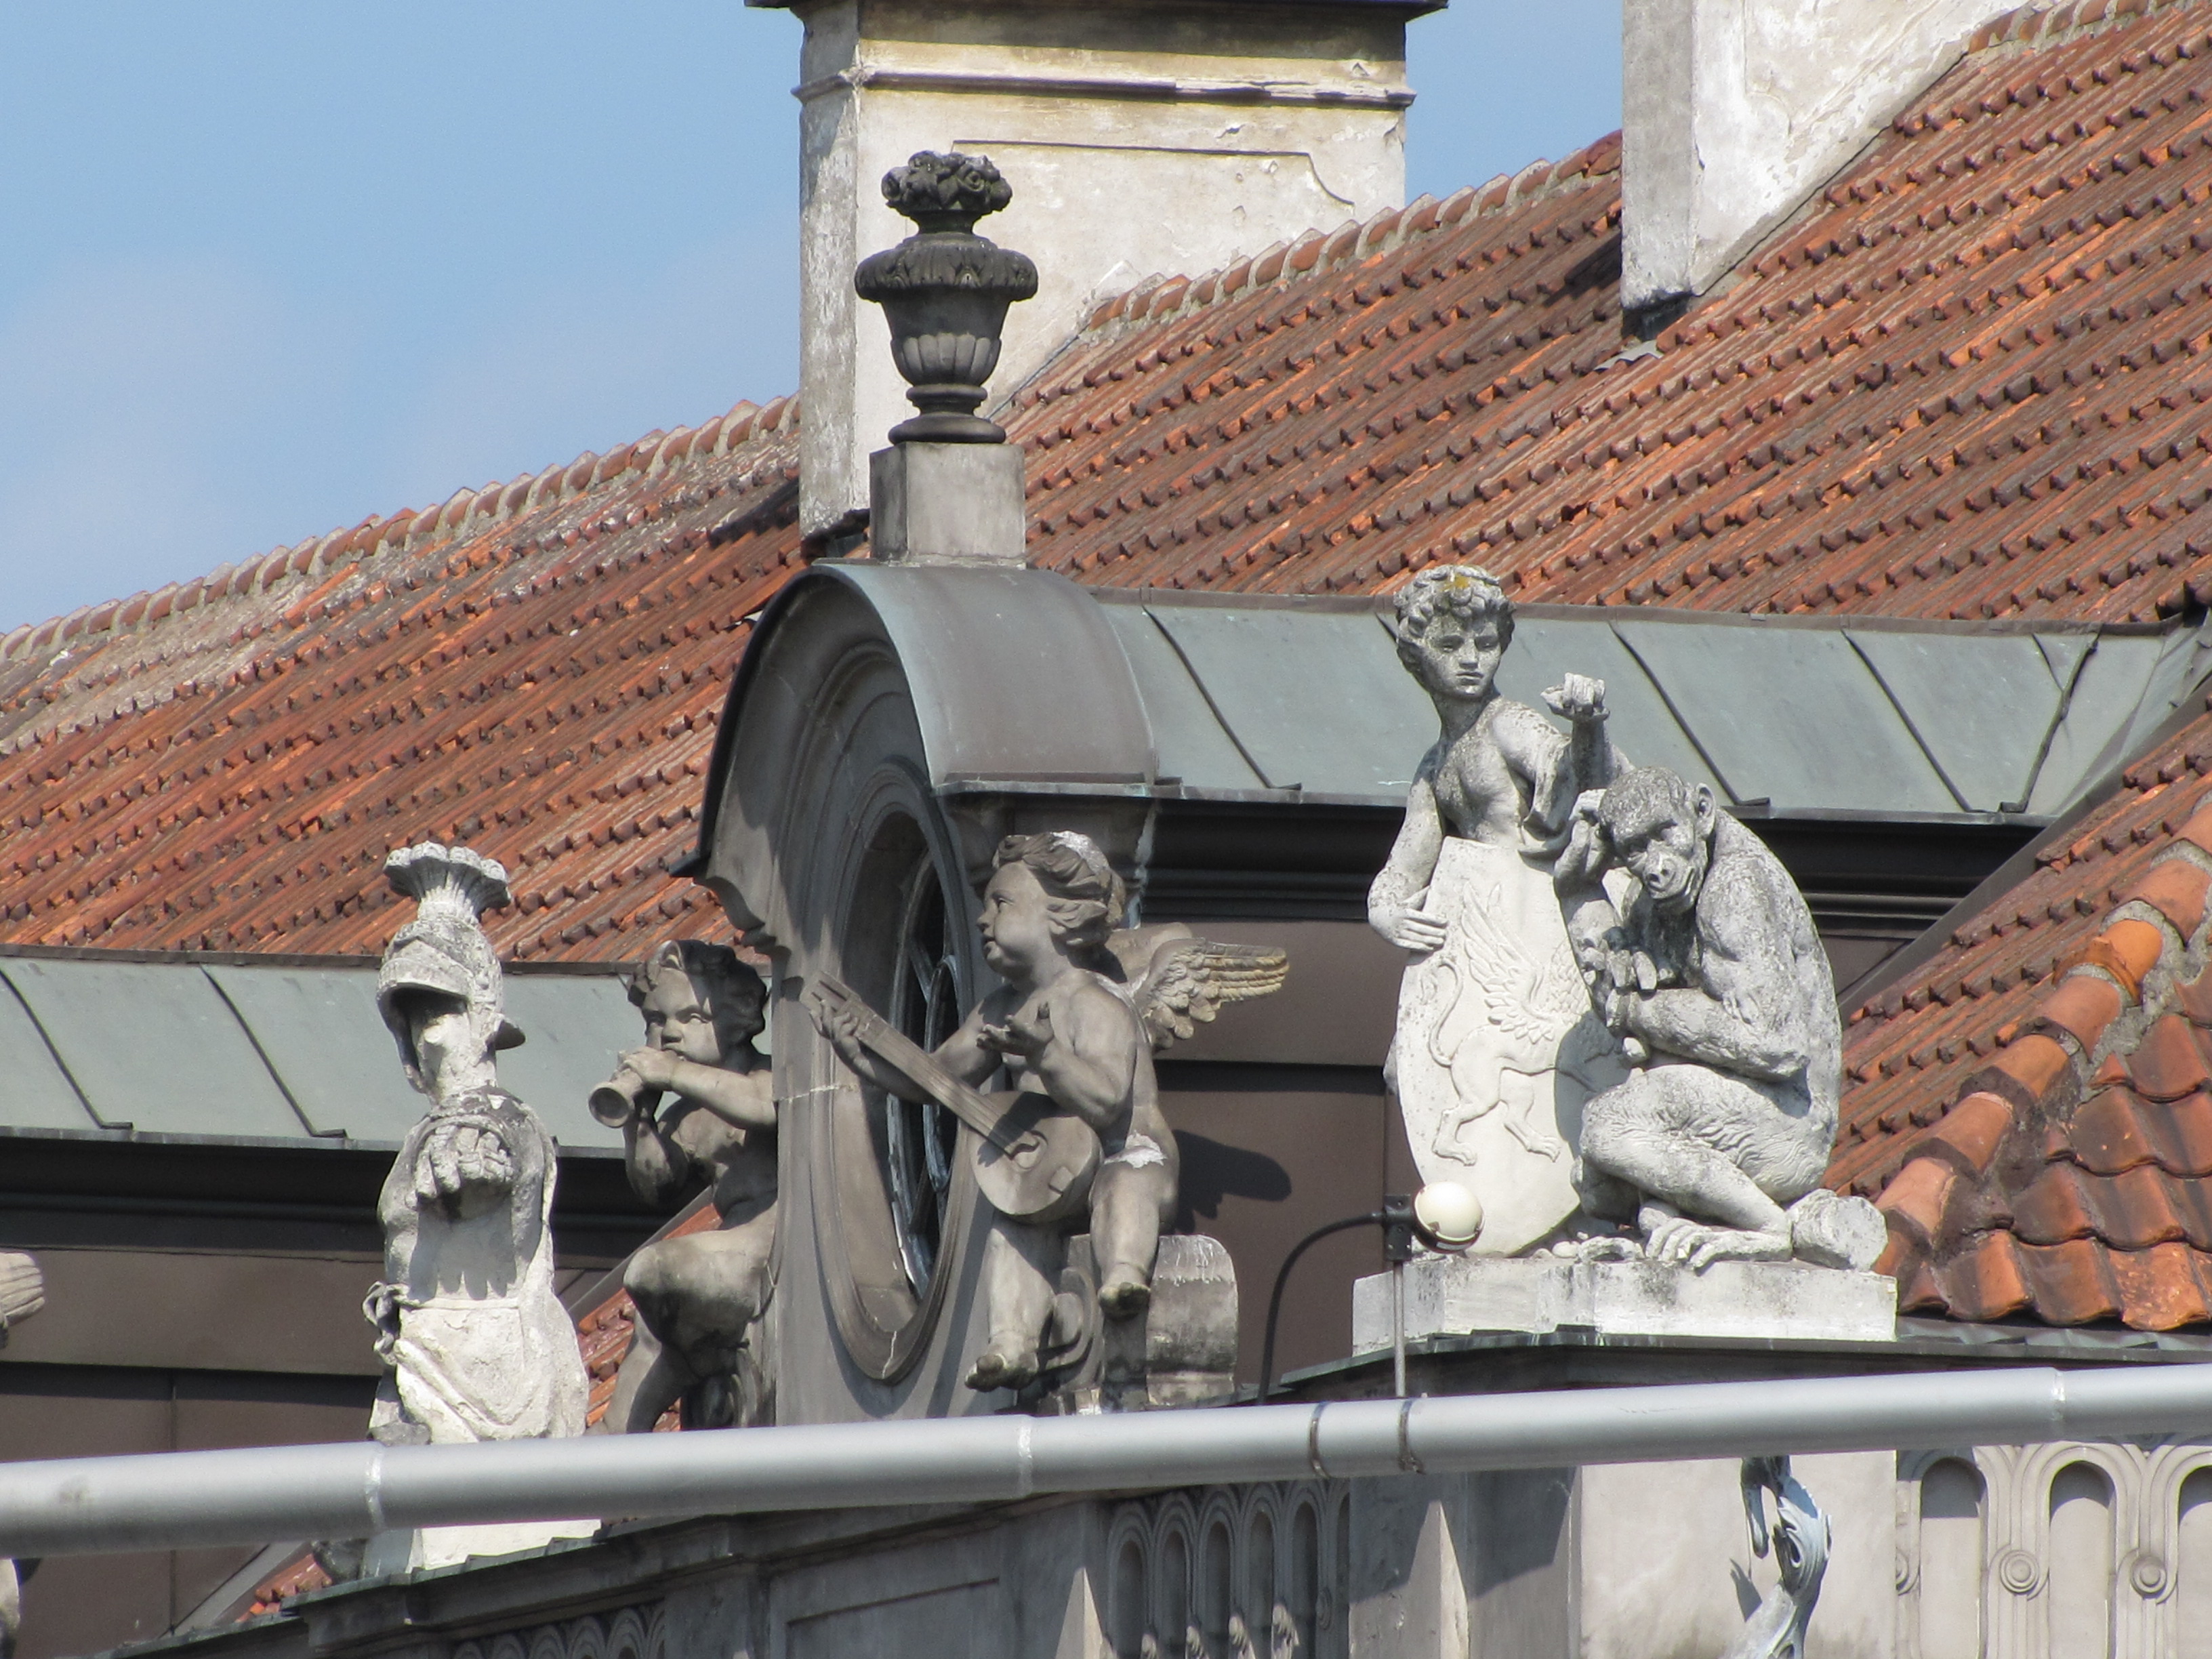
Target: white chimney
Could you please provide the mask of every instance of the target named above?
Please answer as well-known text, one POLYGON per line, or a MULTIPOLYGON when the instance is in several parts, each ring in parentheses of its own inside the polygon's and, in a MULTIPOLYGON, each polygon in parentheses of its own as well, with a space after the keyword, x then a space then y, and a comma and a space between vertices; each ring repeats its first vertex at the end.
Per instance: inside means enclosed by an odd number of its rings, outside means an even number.
POLYGON ((1973 28, 2012 7, 2010 0, 1625 0, 1623 10, 1623 305, 1632 320, 1709 289, 1757 241, 1843 169, 1877 132, 1958 60, 1973 28))
POLYGON ((878 181, 919 150, 988 155, 1013 188, 1012 206, 988 225, 993 239, 1033 258, 1041 275, 1037 297, 1012 309, 992 392, 1013 388, 1074 331, 1091 306, 1150 275, 1195 275, 1298 236, 1404 203, 1405 23, 1443 0, 1214 0, 1211 4, 1070 3, 1068 0, 794 0, 805 29, 800 73, 802 198, 802 524, 811 536, 852 524, 868 500, 868 456, 911 410, 890 360, 883 315, 854 294, 854 270, 861 257, 898 242, 911 229, 884 204, 878 181))

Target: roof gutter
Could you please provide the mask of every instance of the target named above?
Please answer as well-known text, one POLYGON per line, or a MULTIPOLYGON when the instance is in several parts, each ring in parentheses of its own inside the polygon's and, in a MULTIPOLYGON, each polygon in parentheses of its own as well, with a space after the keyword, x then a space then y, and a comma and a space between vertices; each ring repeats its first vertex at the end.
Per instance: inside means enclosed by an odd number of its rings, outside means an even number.
POLYGON ((1036 1494, 1688 1459, 2212 1433, 2212 1365, 2067 1370, 2046 1369, 1665 1386, 1052 1418, 1007 1416, 401 1448, 354 1443, 0 1464, 0 1556, 28 1557, 361 1536, 391 1528, 592 1516, 643 1518, 1024 1498, 1036 1494))

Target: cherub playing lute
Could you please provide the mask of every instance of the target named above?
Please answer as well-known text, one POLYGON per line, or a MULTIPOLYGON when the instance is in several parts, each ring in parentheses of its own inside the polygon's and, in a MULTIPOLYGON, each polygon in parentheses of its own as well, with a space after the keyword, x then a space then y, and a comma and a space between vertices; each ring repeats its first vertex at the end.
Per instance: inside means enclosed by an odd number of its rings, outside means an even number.
POLYGON ((990 1334, 967 1379, 971 1389, 1021 1389, 1035 1380, 1067 1235, 1086 1214, 1099 1270, 1099 1304, 1109 1318, 1135 1318, 1147 1309, 1159 1235, 1176 1213, 1179 1167, 1176 1138, 1159 1107, 1152 1055, 1229 1003, 1272 993, 1287 975, 1283 951, 1203 941, 1179 926, 1120 930, 1125 889, 1102 852, 1086 836, 1065 831, 1007 837, 999 847, 979 917, 986 963, 1002 981, 933 1054, 920 1056, 830 981, 808 998, 817 1024, 860 1079, 902 1098, 937 1100, 969 1126, 979 1187, 997 1208, 983 1267, 990 1334), (994 1097, 977 1092, 1003 1067, 1012 1086, 994 1097))

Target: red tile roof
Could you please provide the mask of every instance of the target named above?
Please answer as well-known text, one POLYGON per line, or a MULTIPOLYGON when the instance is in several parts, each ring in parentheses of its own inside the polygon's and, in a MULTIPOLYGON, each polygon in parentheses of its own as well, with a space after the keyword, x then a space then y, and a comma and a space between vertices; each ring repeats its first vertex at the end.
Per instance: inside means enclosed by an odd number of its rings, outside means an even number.
MULTIPOLYGON (((1911 1143, 1966 1092, 1989 1086, 1983 1074, 1995 1066, 2029 1093, 2065 1084, 2060 1053, 2088 1053, 2123 1006, 2134 1006, 2166 935, 2196 940, 2206 917, 2206 883, 2197 860, 2212 845, 2212 820, 2197 814, 2212 766, 2212 714, 2191 719, 2130 767, 2110 796, 2045 839, 2027 873, 1953 927, 1948 938, 1928 958, 1850 1014, 1846 1033, 1847 1085, 1832 1182, 1872 1196, 1897 1176, 1911 1143)), ((2162 1036, 2131 1062, 2149 1087, 2167 1088, 2162 1036)), ((2212 996, 2192 989, 2191 995, 2212 1019, 2212 996)))
POLYGON ((704 892, 665 879, 664 864, 690 851, 713 728, 751 615, 800 561, 795 514, 796 407, 781 402, 629 447, 278 551, 233 570, 13 632, 0 647, 0 933, 9 943, 329 953, 375 952, 389 933, 384 852, 428 834, 467 841, 508 864, 518 902, 489 920, 501 951, 524 958, 612 959, 635 954, 630 929, 656 932, 686 913, 714 913, 704 892))
POLYGON ((1844 177, 1658 340, 1659 354, 1620 362, 1617 140, 1439 204, 1431 201, 1101 308, 1086 334, 1018 395, 1011 428, 1030 453, 1036 558, 1093 582, 1273 591, 1367 591, 1437 560, 1485 562, 1527 599, 1758 611, 1834 611, 1967 618, 2024 614, 2149 620, 2212 594, 2212 533, 2193 518, 2212 496, 2212 33, 2206 7, 2097 3, 2005 18, 1844 177))
MULTIPOLYGON (((2207 891, 2212 885, 2212 801, 2199 785, 2158 782, 2154 771, 2137 776, 2118 809, 2097 815, 2112 827, 2057 851, 2029 887, 2051 872, 2068 897, 2109 900, 2092 923, 2068 902, 2066 923, 2007 928, 2062 947, 2052 977, 1972 994, 1946 976, 1936 981, 1970 1016, 1950 1087, 1938 1094, 1924 1075, 1898 1089, 1881 1072, 1898 1051, 1897 1031, 1850 1105, 1862 1158, 1853 1184, 1868 1188, 1893 1164, 1879 1197, 1892 1237, 1881 1266, 1900 1279, 1900 1309, 1983 1321, 2024 1315, 2061 1326, 2112 1321, 2155 1331, 2212 1321, 2212 968, 2205 964, 2207 891), (1929 1127, 1901 1141, 1907 1121, 1929 1127)), ((1936 1005, 1863 1016, 1860 1024, 1908 1024, 1936 1005)), ((1960 930, 1980 971, 1987 922, 1960 930)), ((1850 1049, 1858 1071, 1868 1070, 1869 1045, 1856 1028, 1850 1049)), ((2212 740, 2212 720, 2191 726, 2191 747, 2212 740)))

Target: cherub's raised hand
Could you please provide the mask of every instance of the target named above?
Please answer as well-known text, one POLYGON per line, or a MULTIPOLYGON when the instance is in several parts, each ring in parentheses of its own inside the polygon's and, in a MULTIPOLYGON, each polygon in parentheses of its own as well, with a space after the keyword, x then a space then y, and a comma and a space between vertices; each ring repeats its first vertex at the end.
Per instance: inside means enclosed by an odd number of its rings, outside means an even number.
POLYGON ((1543 694, 1547 705, 1556 714, 1577 724, 1589 724, 1606 720, 1605 682, 1593 677, 1568 672, 1559 685, 1547 690, 1543 694))
POLYGON ((1018 1009, 1001 1024, 986 1024, 978 1034, 979 1041, 986 1047, 1001 1054, 1024 1060, 1033 1060, 1050 1044, 1053 1035, 1049 1010, 1039 1004, 1031 1018, 1025 1018, 1018 1009))

